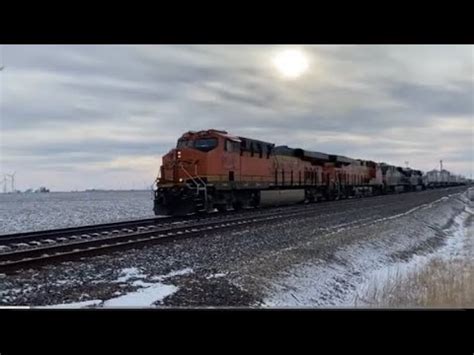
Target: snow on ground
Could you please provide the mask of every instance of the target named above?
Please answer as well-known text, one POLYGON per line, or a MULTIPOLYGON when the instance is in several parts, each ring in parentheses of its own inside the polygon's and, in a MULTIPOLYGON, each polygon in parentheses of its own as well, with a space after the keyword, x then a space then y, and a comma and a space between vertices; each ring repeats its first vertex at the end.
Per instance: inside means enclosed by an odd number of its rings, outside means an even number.
MULTIPOLYGON (((136 280, 131 284, 134 286, 141 287, 138 290, 107 300, 100 305, 102 307, 148 307, 152 306, 156 303, 161 301, 166 297, 174 293, 179 289, 173 285, 169 285, 159 282, 145 282, 142 280, 136 280)), ((136 268, 127 268, 122 270, 122 276, 116 281, 123 282, 133 279, 142 279, 146 278, 146 275, 142 274, 140 270, 136 268)), ((185 268, 185 269, 173 271, 165 275, 154 276, 149 279, 155 281, 163 281, 175 276, 190 274, 194 271, 190 268, 185 268)))
POLYGON ((466 222, 474 215, 473 203, 468 198, 468 194, 473 200, 474 188, 463 195, 455 194, 440 199, 429 204, 419 206, 404 213, 358 225, 356 229, 340 228, 329 234, 346 233, 355 233, 358 228, 365 226, 364 233, 373 233, 378 236, 370 242, 362 241, 342 247, 334 253, 333 261, 317 260, 299 264, 270 281, 271 286, 263 303, 265 307, 354 307, 358 299, 372 282, 382 283, 397 273, 406 274, 415 268, 425 265, 431 259, 437 257, 448 259, 453 256, 469 258, 473 257, 472 244, 473 226, 466 226, 466 222), (443 241, 441 246, 436 245, 433 241, 442 235, 443 241), (423 250, 417 251, 420 247, 420 236, 426 245, 423 250), (463 202, 463 209, 459 210, 459 202, 463 202), (449 202, 450 204, 440 204, 440 202, 449 202), (444 224, 446 228, 439 228, 444 224))
POLYGON ((100 305, 99 304, 103 301, 99 300, 91 300, 87 301, 77 302, 72 303, 62 304, 53 305, 41 307, 39 308, 58 309, 70 309, 83 308, 100 305))
POLYGON ((187 268, 170 272, 164 275, 153 276, 149 278, 139 269, 135 267, 121 269, 120 277, 112 282, 121 283, 126 283, 131 280, 135 280, 128 284, 135 288, 134 291, 119 295, 113 298, 105 300, 92 300, 79 302, 60 304, 45 307, 47 308, 121 308, 152 307, 163 300, 164 298, 173 294, 179 289, 177 286, 155 281, 164 281, 175 276, 185 275, 193 273, 192 268, 187 268), (143 280, 147 278, 156 282, 148 282, 143 280))
POLYGON ((208 276, 206 276, 206 279, 212 279, 224 277, 228 275, 228 273, 214 273, 216 274, 212 274, 208 276))
POLYGON ((142 278, 146 277, 146 275, 142 274, 140 270, 139 269, 135 267, 130 267, 132 268, 124 268, 121 272, 121 276, 114 282, 125 282, 131 279, 142 278))
POLYGON ((150 279, 157 281, 162 281, 169 278, 176 276, 180 276, 185 275, 192 273, 193 273, 193 269, 189 268, 184 268, 184 269, 176 271, 173 271, 165 275, 154 276, 150 279))
POLYGON ((83 259, 67 261, 37 269, 24 270, 20 273, 0 276, 0 304, 5 305, 55 305, 61 308, 74 307, 97 308, 104 307, 253 307, 257 306, 300 307, 354 307, 353 301, 373 277, 379 277, 381 283, 390 275, 392 268, 401 270, 411 264, 420 265, 427 256, 440 254, 474 256, 461 241, 463 235, 472 239, 474 200, 474 188, 470 201, 465 194, 455 195, 454 191, 466 191, 459 189, 423 191, 419 193, 383 196, 355 201, 321 204, 315 215, 232 230, 224 233, 210 233, 199 238, 189 238, 170 243, 150 245, 146 248, 131 249, 83 259))
POLYGON ((90 224, 106 223, 116 221, 154 217, 152 191, 96 191, 94 192, 62 192, 42 193, 0 194, 0 235, 5 234, 29 231, 71 227, 90 224))
POLYGON ((129 293, 106 301, 100 306, 105 307, 150 307, 156 302, 158 302, 177 291, 179 288, 173 285, 168 285, 160 283, 146 283, 142 282, 138 284, 143 287, 134 292, 129 293))
MULTIPOLYGON (((366 274, 364 282, 359 285, 354 293, 356 298, 360 295, 364 295, 372 283, 381 285, 398 276, 406 277, 416 270, 420 270, 432 260, 438 258, 447 261, 455 257, 467 259, 472 258, 474 254, 472 250, 471 240, 474 235, 474 226, 465 226, 467 220, 474 212, 471 208, 466 207, 466 209, 458 215, 454 217, 453 225, 446 229, 444 231, 448 237, 444 246, 442 246, 433 253, 419 255, 415 253, 409 261, 403 262, 397 262, 379 269, 376 269, 366 274)), ((348 298, 344 305, 351 307, 358 301, 354 298, 348 298)), ((360 299, 358 303, 364 304, 360 299)))

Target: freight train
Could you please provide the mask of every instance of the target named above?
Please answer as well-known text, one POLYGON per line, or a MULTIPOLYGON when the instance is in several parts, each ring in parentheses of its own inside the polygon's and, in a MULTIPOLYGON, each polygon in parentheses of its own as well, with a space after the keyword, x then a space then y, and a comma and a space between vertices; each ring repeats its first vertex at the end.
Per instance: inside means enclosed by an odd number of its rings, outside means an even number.
POLYGON ((225 131, 211 129, 203 131, 191 131, 184 134, 179 138, 176 147, 163 156, 154 194, 154 211, 156 215, 181 215, 198 212, 206 212, 214 210, 224 211, 230 209, 290 204, 323 200, 332 200, 363 196, 420 190, 431 188, 464 184, 466 180, 452 175, 446 170, 429 172, 425 175, 420 171, 371 161, 283 146, 277 146, 273 143, 232 135, 225 131))

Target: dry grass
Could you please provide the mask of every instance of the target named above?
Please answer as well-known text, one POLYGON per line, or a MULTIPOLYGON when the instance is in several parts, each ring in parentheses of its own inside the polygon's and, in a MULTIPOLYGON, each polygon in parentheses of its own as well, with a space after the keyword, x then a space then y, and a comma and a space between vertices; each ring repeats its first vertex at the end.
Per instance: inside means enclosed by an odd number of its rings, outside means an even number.
POLYGON ((412 271, 405 276, 398 270, 382 284, 373 283, 368 289, 363 296, 356 299, 356 306, 361 304, 365 306, 398 308, 403 307, 426 307, 449 308, 474 308, 474 259, 452 259, 448 261, 437 258, 420 268, 412 271))

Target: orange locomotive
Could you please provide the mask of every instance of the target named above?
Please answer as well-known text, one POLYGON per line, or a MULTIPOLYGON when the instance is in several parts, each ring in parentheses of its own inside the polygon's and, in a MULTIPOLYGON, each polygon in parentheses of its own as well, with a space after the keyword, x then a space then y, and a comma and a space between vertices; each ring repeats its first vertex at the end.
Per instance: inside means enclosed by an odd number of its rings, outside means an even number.
POLYGON ((177 147, 164 155, 155 193, 154 208, 155 215, 180 215, 195 212, 212 210, 216 208, 221 211, 231 208, 237 209, 245 207, 284 204, 315 201, 321 199, 335 199, 382 192, 384 183, 380 166, 372 161, 356 160, 341 156, 290 148, 286 146, 276 146, 272 143, 231 135, 224 131, 214 130, 187 132, 178 140, 177 147))

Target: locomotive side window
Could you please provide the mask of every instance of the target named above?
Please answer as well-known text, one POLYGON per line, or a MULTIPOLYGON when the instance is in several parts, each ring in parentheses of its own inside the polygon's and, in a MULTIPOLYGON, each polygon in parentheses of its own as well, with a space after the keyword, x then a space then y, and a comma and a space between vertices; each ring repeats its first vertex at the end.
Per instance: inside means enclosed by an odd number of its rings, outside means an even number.
POLYGON ((231 141, 227 139, 225 142, 225 151, 230 152, 238 152, 240 148, 240 143, 231 141))
POLYGON ((240 155, 243 156, 243 153, 246 147, 246 142, 245 140, 241 140, 240 147, 240 155))
POLYGON ((201 151, 207 152, 217 147, 218 143, 218 142, 217 138, 201 138, 203 139, 199 139, 195 140, 194 144, 194 148, 195 148, 201 151))

